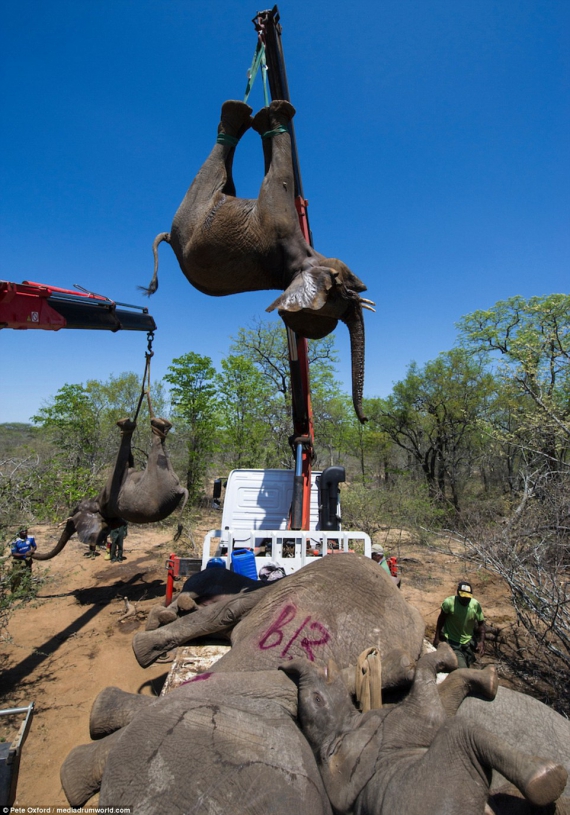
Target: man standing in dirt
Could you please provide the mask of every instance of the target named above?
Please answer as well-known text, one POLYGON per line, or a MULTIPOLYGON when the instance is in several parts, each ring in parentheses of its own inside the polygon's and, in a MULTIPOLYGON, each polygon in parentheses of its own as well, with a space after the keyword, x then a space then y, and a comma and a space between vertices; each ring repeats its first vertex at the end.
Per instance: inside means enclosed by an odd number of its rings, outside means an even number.
POLYGON ((457 655, 459 669, 471 667, 476 660, 475 651, 480 655, 484 655, 485 638, 486 630, 483 612, 480 604, 473 596, 471 583, 463 579, 458 585, 456 595, 448 597, 443 601, 437 622, 433 644, 436 649, 441 639, 448 642, 457 655))
POLYGON ((123 545, 124 539, 127 535, 127 524, 123 523, 122 525, 110 532, 110 538, 111 542, 110 551, 110 558, 111 562, 120 562, 124 559, 123 554, 123 545))
POLYGON ((37 548, 35 540, 33 536, 29 536, 27 528, 22 528, 18 533, 18 537, 11 543, 11 553, 13 560, 13 569, 11 581, 11 589, 14 593, 19 586, 26 571, 31 579, 32 559, 31 555, 35 552, 37 548))

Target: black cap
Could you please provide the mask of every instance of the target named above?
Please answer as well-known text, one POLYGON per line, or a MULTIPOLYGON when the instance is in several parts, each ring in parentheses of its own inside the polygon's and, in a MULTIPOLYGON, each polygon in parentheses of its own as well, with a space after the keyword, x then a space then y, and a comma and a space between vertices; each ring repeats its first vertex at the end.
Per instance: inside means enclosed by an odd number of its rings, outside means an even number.
POLYGON ((472 587, 470 583, 464 580, 459 582, 457 589, 457 595, 461 597, 465 597, 472 598, 472 587))

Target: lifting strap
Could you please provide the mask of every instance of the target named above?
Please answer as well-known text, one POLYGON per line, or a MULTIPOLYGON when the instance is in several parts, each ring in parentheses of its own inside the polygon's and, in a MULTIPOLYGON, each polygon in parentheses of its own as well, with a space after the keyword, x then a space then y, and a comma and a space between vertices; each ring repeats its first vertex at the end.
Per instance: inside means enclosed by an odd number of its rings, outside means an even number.
POLYGON ((248 80, 243 102, 247 102, 252 89, 258 71, 261 65, 261 71, 263 86, 265 106, 268 107, 270 103, 267 82, 267 68, 265 50, 265 46, 259 37, 251 66, 248 72, 248 80))
POLYGON ((154 332, 150 330, 147 334, 147 351, 145 354, 145 367, 142 379, 141 392, 134 417, 136 423, 145 394, 147 398, 150 419, 154 418, 154 414, 151 402, 150 393, 150 366, 151 360, 154 354, 152 350, 152 345, 154 338, 154 332))

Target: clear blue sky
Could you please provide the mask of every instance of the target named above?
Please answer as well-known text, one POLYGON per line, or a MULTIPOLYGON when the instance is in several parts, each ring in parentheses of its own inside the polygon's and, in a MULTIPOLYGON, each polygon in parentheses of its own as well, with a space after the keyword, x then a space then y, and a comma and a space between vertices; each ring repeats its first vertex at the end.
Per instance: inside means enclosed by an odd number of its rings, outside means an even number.
MULTIPOLYGON (((367 348, 365 396, 386 396, 412 360, 423 363, 454 344, 456 322, 462 315, 517 294, 525 297, 568 291, 569 225, 569 105, 570 3, 566 0, 381 0, 373 4, 286 0, 278 4, 303 178, 316 249, 341 258, 364 280, 379 310, 366 314, 367 348)), ((161 245, 160 291, 148 302, 136 288, 151 280, 153 236, 168 229, 179 202, 213 144, 222 101, 242 97, 256 39, 251 19, 264 6, 238 0, 4 0, 0 7, 1 99, 2 125, 0 129, 1 203, 0 278, 18 282, 29 279, 69 288, 76 283, 120 301, 148 305, 157 323, 153 376, 161 378, 173 358, 190 350, 211 356, 216 366, 228 350, 231 336, 260 316, 277 294, 268 291, 215 299, 201 294, 186 281, 168 244, 161 245)), ((0 331, 0 422, 25 421, 63 385, 143 368, 146 339, 143 333, 0 331)), ((237 194, 255 198, 263 174, 259 137, 250 131, 240 145, 236 159, 237 194)), ((350 360, 346 327, 336 330, 340 379, 350 391, 350 360)), ((255 111, 263 105, 259 79, 251 100, 255 111)))

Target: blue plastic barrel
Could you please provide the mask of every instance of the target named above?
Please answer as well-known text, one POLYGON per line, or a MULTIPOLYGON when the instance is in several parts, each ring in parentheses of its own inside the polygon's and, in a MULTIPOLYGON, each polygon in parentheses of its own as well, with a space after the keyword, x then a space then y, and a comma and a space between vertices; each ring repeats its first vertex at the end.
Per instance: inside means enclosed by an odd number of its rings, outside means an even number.
POLYGON ((208 562, 206 568, 226 568, 226 565, 224 559, 219 557, 211 557, 208 562))
POLYGON ((258 580, 254 552, 248 549, 238 549, 233 551, 231 556, 233 569, 234 572, 250 578, 254 580, 258 580))

